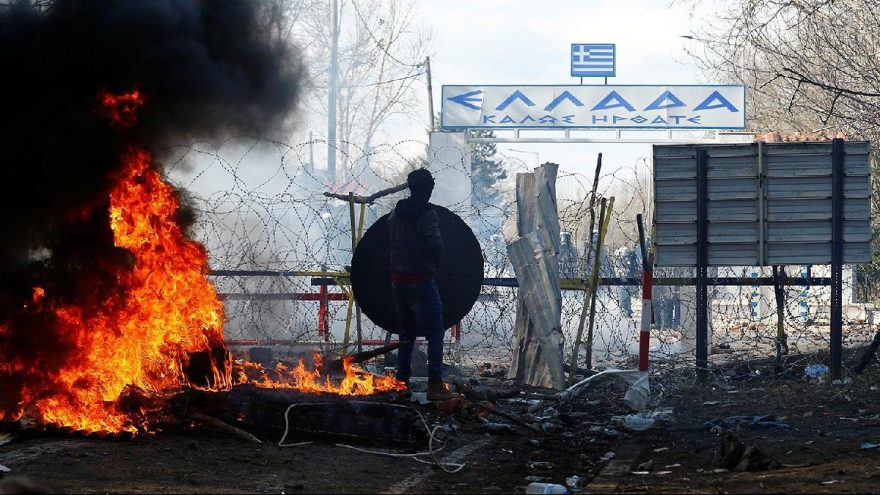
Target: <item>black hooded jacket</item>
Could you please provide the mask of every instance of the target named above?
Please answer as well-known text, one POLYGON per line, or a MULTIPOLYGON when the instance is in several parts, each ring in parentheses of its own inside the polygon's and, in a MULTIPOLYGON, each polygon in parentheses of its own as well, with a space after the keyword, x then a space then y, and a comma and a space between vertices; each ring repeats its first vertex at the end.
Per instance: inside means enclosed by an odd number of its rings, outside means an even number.
POLYGON ((432 205, 426 201, 411 197, 399 201, 390 214, 388 221, 390 236, 390 270, 395 273, 421 275, 433 275, 438 271, 442 242, 439 227, 438 216, 432 205))

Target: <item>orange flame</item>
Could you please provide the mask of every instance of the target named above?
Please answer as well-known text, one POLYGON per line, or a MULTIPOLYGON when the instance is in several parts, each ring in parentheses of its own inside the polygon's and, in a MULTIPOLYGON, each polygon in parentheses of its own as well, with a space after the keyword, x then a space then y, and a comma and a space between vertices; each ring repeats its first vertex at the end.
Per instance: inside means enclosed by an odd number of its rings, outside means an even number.
MULTIPOLYGON (((149 156, 144 150, 132 150, 125 158, 127 167, 110 194, 109 219, 116 246, 128 249, 135 256, 134 268, 129 272, 117 274, 120 292, 125 294, 123 301, 105 301, 104 310, 87 313, 76 306, 60 306, 53 308, 63 331, 72 336, 83 355, 76 363, 58 373, 54 389, 62 391, 37 400, 34 405, 43 421, 79 430, 117 432, 138 430, 127 415, 119 409, 117 401, 127 385, 133 385, 149 392, 163 394, 172 393, 185 387, 227 389, 231 386, 231 360, 223 345, 222 322, 222 305, 206 277, 207 257, 202 246, 188 238, 173 220, 179 203, 172 189, 149 164, 149 156), (190 383, 185 371, 192 353, 209 351, 222 347, 226 362, 211 361, 207 385, 190 383)), ((34 302, 45 296, 45 291, 34 289, 34 302)))
MULTIPOLYGON (((66 336, 73 349, 73 356, 61 370, 45 370, 45 382, 39 390, 24 390, 21 411, 6 411, 5 417, 19 417, 26 409, 39 421, 77 430, 107 432, 135 431, 147 425, 135 425, 118 403, 126 387, 133 386, 152 396, 174 393, 187 386, 227 390, 231 385, 231 359, 223 344, 222 323, 222 306, 206 277, 207 257, 203 248, 187 237, 173 219, 180 205, 173 190, 150 165, 150 157, 144 150, 132 149, 123 156, 123 167, 110 193, 109 221, 115 246, 128 250, 132 256, 132 268, 123 268, 116 274, 118 291, 93 307, 81 307, 72 303, 53 303, 52 294, 42 287, 34 287, 32 299, 37 311, 53 313, 59 332, 66 336), (212 356, 203 366, 202 375, 187 373, 191 358, 196 352, 212 356)), ((134 123, 136 111, 144 104, 143 96, 137 91, 115 95, 103 91, 98 95, 100 110, 114 126, 126 127, 134 123)))
POLYGON ((40 302, 39 301, 45 296, 45 291, 43 288, 39 287, 33 287, 32 290, 33 290, 32 299, 35 304, 40 302))
POLYGON ((301 358, 296 367, 291 369, 281 363, 277 364, 273 371, 268 370, 256 363, 246 361, 241 363, 237 376, 236 384, 248 383, 260 388, 281 389, 292 389, 309 393, 331 393, 341 395, 360 396, 390 391, 405 390, 405 384, 392 376, 378 376, 355 368, 351 358, 344 359, 343 364, 345 375, 338 384, 334 383, 329 376, 322 375, 320 369, 321 356, 317 354, 314 356, 315 368, 309 371, 301 358))
POLYGON ((109 120, 112 125, 121 128, 125 128, 130 126, 135 123, 137 111, 144 105, 145 100, 142 94, 136 90, 130 92, 118 94, 113 94, 106 90, 101 90, 98 95, 100 113, 109 120))
MULTIPOLYGON (((132 253, 132 266, 116 273, 118 291, 92 307, 53 301, 51 288, 33 287, 32 300, 36 312, 52 314, 60 332, 66 336, 74 355, 61 370, 40 370, 44 383, 21 390, 21 400, 14 409, 0 410, 0 420, 17 420, 27 411, 38 421, 82 431, 116 433, 148 430, 139 411, 125 411, 121 399, 133 389, 156 404, 187 387, 205 390, 229 390, 233 384, 231 357, 223 341, 223 307, 207 277, 207 254, 202 246, 188 237, 174 219, 180 204, 174 191, 151 165, 148 152, 134 147, 122 157, 124 166, 110 192, 109 221, 115 245, 132 253)), ((357 370, 348 361, 344 362, 345 376, 337 386, 317 371, 308 371, 301 361, 294 369, 277 366, 272 380, 268 371, 252 363, 243 364, 236 383, 248 383, 267 388, 293 388, 310 392, 327 392, 345 395, 365 395, 383 391, 404 389, 404 385, 392 377, 379 377, 357 370)), ((135 114, 145 101, 138 91, 115 95, 102 91, 98 97, 102 112, 115 127, 128 127, 135 122, 135 114)), ((0 363, 0 374, 24 373, 22 362, 0 363)), ((0 324, 0 335, 9 334, 10 328, 0 324)))

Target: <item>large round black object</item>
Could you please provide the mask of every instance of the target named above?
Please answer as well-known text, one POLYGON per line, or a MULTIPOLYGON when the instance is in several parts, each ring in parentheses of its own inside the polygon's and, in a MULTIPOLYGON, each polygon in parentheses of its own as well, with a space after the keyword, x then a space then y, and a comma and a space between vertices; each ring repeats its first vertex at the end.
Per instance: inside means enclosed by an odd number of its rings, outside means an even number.
MULTIPOLYGON (((435 276, 443 306, 444 328, 449 328, 460 322, 472 308, 479 295, 483 279, 483 258, 479 243, 468 225, 454 213, 440 206, 432 205, 438 214, 439 226, 443 243, 439 271, 435 276)), ((390 243, 387 213, 377 220, 366 232, 355 249, 351 267, 351 282, 355 298, 365 315, 379 327, 395 334, 399 333, 399 321, 391 292, 390 273, 390 243)))

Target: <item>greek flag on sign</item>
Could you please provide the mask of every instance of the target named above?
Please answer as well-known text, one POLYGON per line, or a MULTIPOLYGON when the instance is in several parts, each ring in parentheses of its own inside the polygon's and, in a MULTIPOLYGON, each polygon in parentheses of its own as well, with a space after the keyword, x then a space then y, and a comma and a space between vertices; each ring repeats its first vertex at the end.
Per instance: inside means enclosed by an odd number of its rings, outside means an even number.
POLYGON ((571 44, 571 76, 576 77, 615 77, 615 44, 571 44))

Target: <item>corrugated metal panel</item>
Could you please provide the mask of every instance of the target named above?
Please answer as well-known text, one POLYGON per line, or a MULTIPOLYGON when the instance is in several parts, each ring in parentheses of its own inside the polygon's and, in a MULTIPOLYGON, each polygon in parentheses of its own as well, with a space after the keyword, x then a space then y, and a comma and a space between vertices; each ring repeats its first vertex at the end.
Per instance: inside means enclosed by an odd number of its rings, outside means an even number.
MULTIPOLYGON (((767 189, 767 199, 783 199, 787 198, 796 199, 821 198, 830 198, 832 194, 831 175, 829 174, 825 177, 775 177, 766 179, 767 189)), ((844 198, 865 198, 870 196, 870 185, 865 176, 850 176, 844 178, 844 198)))
POLYGON ((665 201, 675 202, 688 201, 693 203, 696 199, 696 179, 669 179, 667 180, 657 180, 655 187, 655 197, 658 202, 667 202, 665 201))
POLYGON ((717 179, 709 178, 708 180, 708 195, 709 201, 738 199, 749 198, 755 200, 757 199, 757 193, 758 183, 756 178, 717 179))
MULTIPOLYGON (((826 199, 794 200, 790 199, 782 200, 770 200, 766 202, 767 211, 766 220, 771 221, 812 220, 830 220, 832 213, 831 197, 826 199)), ((844 218, 848 220, 870 218, 870 198, 851 198, 844 201, 844 218)))
MULTIPOLYGON (((753 222, 709 222, 708 239, 710 244, 727 244, 758 243, 758 237, 757 224, 753 222)), ((664 245, 696 245, 696 221, 687 223, 657 223, 657 237, 664 240, 664 245)))
MULTIPOLYGON (((710 222, 722 221, 753 222, 757 216, 757 205, 756 200, 738 199, 736 200, 720 200, 710 202, 708 206, 708 217, 710 222)), ((696 222, 696 216, 694 203, 683 202, 665 202, 663 211, 657 211, 657 224, 668 223, 696 222)))
MULTIPOLYGON (((709 264, 714 266, 737 265, 757 265, 761 257, 758 244, 763 238, 767 245, 767 264, 830 264, 832 155, 832 142, 813 143, 768 143, 764 145, 761 163, 766 197, 760 198, 760 181, 758 171, 758 145, 754 143, 715 145, 659 145, 654 148, 656 234, 658 266, 694 266, 696 259, 696 149, 705 149, 707 154, 709 264), (763 223, 766 230, 763 237, 758 230, 763 223), (763 221, 758 216, 760 211, 765 212, 763 221), (759 210, 759 201, 763 201, 763 209, 759 210)), ((846 142, 844 162, 844 263, 866 262, 870 260, 870 179, 869 142, 846 142)))
MULTIPOLYGON (((768 222, 767 239, 768 243, 809 242, 831 242, 832 223, 830 219, 818 221, 804 221, 768 222)), ((844 220, 844 242, 870 242, 870 226, 868 220, 860 220, 848 221, 844 220)))
MULTIPOLYGON (((745 243, 741 244, 717 244, 709 246, 708 259, 709 264, 713 266, 746 266, 754 264, 757 255, 758 243, 745 243)), ((656 263, 660 266, 694 266, 696 262, 696 244, 687 245, 665 245, 662 250, 658 245, 656 255, 656 263)))
MULTIPOLYGON (((780 243, 768 244, 768 264, 772 265, 795 264, 828 264, 831 257, 831 242, 826 243, 780 243)), ((844 263, 860 263, 870 258, 870 243, 846 243, 844 247, 844 263)))

